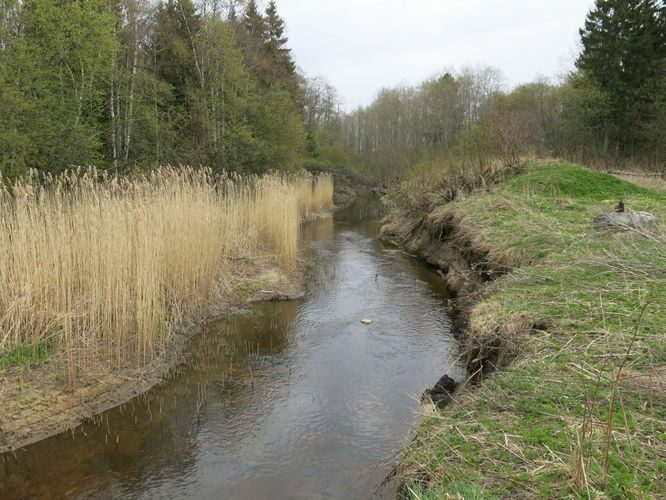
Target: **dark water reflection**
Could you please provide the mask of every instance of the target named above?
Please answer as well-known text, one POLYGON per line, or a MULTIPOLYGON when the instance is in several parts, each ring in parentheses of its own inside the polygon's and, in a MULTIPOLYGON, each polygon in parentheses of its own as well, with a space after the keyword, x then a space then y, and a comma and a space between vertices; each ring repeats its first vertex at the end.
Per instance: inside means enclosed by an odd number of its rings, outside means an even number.
POLYGON ((333 217, 305 225, 304 242, 314 264, 308 275, 308 293, 302 301, 256 305, 253 314, 216 323, 191 343, 192 362, 180 375, 141 398, 102 415, 98 422, 31 446, 0 466, 0 498, 71 497, 102 498, 369 498, 390 467, 380 464, 400 448, 414 419, 419 392, 446 371, 454 373, 454 343, 449 333, 449 320, 443 305, 447 293, 435 272, 377 241, 379 215, 372 203, 360 202, 333 217), (374 320, 368 327, 359 323, 364 317, 374 320))

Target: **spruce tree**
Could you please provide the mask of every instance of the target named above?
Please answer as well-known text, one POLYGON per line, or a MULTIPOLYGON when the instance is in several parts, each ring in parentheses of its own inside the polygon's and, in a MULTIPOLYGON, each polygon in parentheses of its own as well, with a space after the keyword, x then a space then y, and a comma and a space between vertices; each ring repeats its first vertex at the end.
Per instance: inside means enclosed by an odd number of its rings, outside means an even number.
POLYGON ((283 20, 278 14, 276 2, 271 0, 267 8, 265 17, 267 30, 267 43, 269 52, 275 60, 276 64, 282 67, 281 69, 287 74, 281 76, 291 76, 295 71, 295 64, 291 56, 291 50, 286 47, 288 39, 285 35, 285 25, 283 20))
POLYGON ((246 32, 251 36, 255 38, 258 42, 263 43, 267 42, 267 29, 265 20, 258 8, 255 0, 250 0, 247 5, 245 12, 243 21, 246 32))
POLYGON ((284 36, 285 27, 284 22, 277 12, 277 6, 275 1, 271 1, 266 9, 266 22, 268 29, 269 40, 273 43, 279 46, 284 46, 288 40, 284 36))
POLYGON ((230 2, 227 18, 227 19, 231 24, 235 26, 238 22, 238 16, 237 14, 235 2, 230 2))
POLYGON ((594 8, 590 11, 580 32, 583 49, 577 61, 577 67, 596 82, 601 90, 608 94, 610 122, 606 124, 606 136, 615 142, 617 147, 631 153, 639 140, 635 133, 639 130, 638 123, 642 118, 637 112, 650 97, 650 92, 662 63, 666 57, 666 22, 665 9, 661 0, 597 0, 594 8))
POLYGON ((170 0, 158 6, 154 31, 152 39, 153 51, 155 55, 154 62, 159 77, 172 86, 175 96, 185 102, 189 87, 196 84, 197 75, 193 47, 192 43, 199 31, 201 21, 191 0, 170 0))

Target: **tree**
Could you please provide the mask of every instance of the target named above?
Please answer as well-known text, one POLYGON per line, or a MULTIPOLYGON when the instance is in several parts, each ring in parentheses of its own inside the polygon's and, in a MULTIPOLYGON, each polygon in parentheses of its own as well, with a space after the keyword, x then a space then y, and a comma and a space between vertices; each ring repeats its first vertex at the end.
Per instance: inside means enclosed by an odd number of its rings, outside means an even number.
POLYGON ((251 170, 251 156, 247 154, 252 147, 257 147, 249 119, 249 101, 255 98, 257 92, 256 83, 243 64, 242 54, 235 41, 233 25, 223 21, 216 15, 212 14, 203 18, 201 35, 198 39, 198 51, 201 55, 201 63, 206 75, 202 90, 197 95, 200 101, 201 123, 201 136, 197 142, 201 152, 202 160, 213 168, 233 170, 251 170))
POLYGON ((167 163, 180 163, 254 172, 294 168, 304 151, 305 134, 301 111, 294 96, 298 85, 284 37, 284 25, 273 4, 268 10, 271 28, 252 0, 242 18, 233 20, 236 2, 221 0, 67 0, 0 0, 0 163, 2 174, 19 175, 31 166, 54 171, 70 166, 93 164, 125 171, 167 163), (268 57, 270 47, 280 58, 268 57))
POLYGON ((16 38, 20 36, 22 30, 21 17, 21 4, 20 0, 2 0, 0 3, 0 50, 8 49, 16 38))
POLYGON ((282 48, 287 43, 288 39, 284 37, 285 27, 284 21, 282 19, 278 14, 276 0, 271 0, 268 5, 265 12, 265 19, 267 30, 268 41, 272 43, 277 47, 282 48))
POLYGON ((458 83, 451 73, 447 72, 441 77, 427 81, 422 85, 421 90, 423 97, 423 106, 421 121, 425 127, 422 133, 423 141, 431 147, 441 147, 447 150, 454 144, 461 125, 461 109, 458 97, 459 87, 458 83))
POLYGON ((267 46, 268 54, 274 67, 276 81, 286 81, 293 80, 295 76, 296 66, 291 55, 291 50, 287 47, 288 39, 285 35, 285 25, 283 19, 278 15, 276 2, 271 0, 266 10, 265 20, 267 31, 267 46))
POLYGON ((20 31, 10 30, 13 37, 0 52, 0 99, 3 111, 0 121, 0 148, 3 152, 2 168, 18 172, 27 167, 57 170, 68 166, 101 163, 103 159, 103 133, 102 124, 105 111, 105 95, 109 85, 110 75, 118 45, 114 37, 114 15, 107 0, 90 0, 86 2, 63 2, 56 0, 32 0, 13 5, 14 26, 21 26, 20 31))
POLYGON ((229 3, 228 11, 227 16, 227 20, 235 27, 238 23, 238 16, 237 11, 236 4, 235 0, 231 0, 229 3))
POLYGON ((115 34, 120 46, 112 72, 108 93, 107 138, 107 155, 112 166, 116 169, 127 169, 132 162, 148 160, 156 155, 156 135, 159 117, 157 116, 155 102, 163 100, 159 93, 165 94, 164 86, 152 75, 148 48, 152 26, 151 20, 153 12, 147 0, 116 0, 115 8, 117 23, 115 34))
POLYGON ((579 69, 597 82, 600 89, 609 96, 608 122, 604 123, 604 151, 609 152, 610 142, 614 143, 616 152, 634 153, 641 140, 639 133, 641 116, 635 112, 649 99, 649 89, 653 87, 660 67, 666 56, 666 9, 661 0, 597 0, 594 8, 589 12, 584 25, 580 32, 583 49, 576 64, 579 69))
POLYGON ((154 62, 158 76, 172 86, 175 97, 181 104, 185 104, 188 90, 192 85, 197 85, 197 60, 193 46, 193 42, 200 28, 200 20, 191 1, 187 0, 170 0, 158 6, 155 27, 152 41, 156 58, 154 62))
POLYGON ((660 165, 662 172, 666 171, 666 61, 664 61, 658 69, 659 75, 656 79, 649 93, 649 99, 644 105, 642 111, 647 118, 642 123, 641 131, 645 139, 645 149, 654 165, 660 165))
POLYGON ((243 18, 243 24, 245 29, 248 34, 255 38, 259 42, 264 44, 267 40, 267 28, 265 20, 259 10, 255 0, 249 0, 243 18))
POLYGON ((160 123, 160 149, 156 159, 160 162, 200 164, 203 160, 197 153, 200 138, 202 134, 201 100, 200 95, 203 78, 200 56, 197 52, 196 42, 201 30, 201 20, 191 0, 168 0, 157 7, 150 49, 155 78, 169 86, 169 98, 157 104, 160 123))

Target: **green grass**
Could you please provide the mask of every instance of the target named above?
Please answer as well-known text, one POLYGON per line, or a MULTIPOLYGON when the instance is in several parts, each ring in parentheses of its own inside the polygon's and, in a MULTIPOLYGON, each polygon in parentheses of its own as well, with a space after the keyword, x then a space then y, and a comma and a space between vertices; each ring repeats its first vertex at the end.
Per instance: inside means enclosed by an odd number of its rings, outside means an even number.
POLYGON ((621 180, 613 176, 601 173, 569 164, 560 164, 550 168, 539 168, 524 175, 519 176, 511 180, 509 184, 509 190, 514 193, 521 194, 528 192, 533 192, 539 196, 549 198, 561 196, 574 197, 583 200, 603 200, 610 199, 615 201, 635 195, 639 197, 644 196, 647 190, 643 188, 621 180))
POLYGON ((44 362, 53 356, 55 349, 55 343, 52 341, 45 341, 35 345, 23 344, 15 346, 8 350, 0 351, 0 371, 16 366, 21 367, 26 367, 44 362))
POLYGON ((423 489, 418 486, 413 486, 409 488, 408 492, 411 496, 420 500, 434 500, 442 498, 448 498, 470 500, 495 500, 499 498, 491 494, 481 486, 474 484, 470 484, 463 481, 455 481, 448 485, 445 490, 431 489, 423 489))
POLYGON ((404 459, 405 470, 419 472, 406 478, 415 498, 484 498, 495 497, 648 498, 666 490, 666 397, 663 393, 666 361, 666 247, 663 233, 646 237, 640 234, 596 232, 591 223, 595 214, 611 210, 621 198, 630 209, 649 211, 666 221, 666 195, 662 192, 645 189, 598 172, 567 164, 554 164, 509 179, 491 192, 467 198, 435 209, 454 213, 464 228, 489 250, 489 259, 512 266, 515 270, 492 283, 489 295, 471 311, 471 331, 480 338, 523 317, 548 326, 546 332, 514 332, 501 340, 518 352, 511 365, 489 376, 479 387, 463 396, 459 402, 425 419, 404 459), (460 493, 461 482, 477 489, 468 494, 460 493), (622 365, 618 383, 614 381, 622 365))

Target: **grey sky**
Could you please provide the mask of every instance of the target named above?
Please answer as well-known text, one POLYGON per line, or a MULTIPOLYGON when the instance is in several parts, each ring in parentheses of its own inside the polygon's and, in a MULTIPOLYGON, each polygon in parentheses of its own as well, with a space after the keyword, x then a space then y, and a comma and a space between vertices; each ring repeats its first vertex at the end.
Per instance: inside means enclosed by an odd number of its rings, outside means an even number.
POLYGON ((481 64, 496 66, 503 71, 508 85, 530 81, 538 74, 554 76, 571 66, 578 38, 578 30, 594 0, 286 0, 277 0, 279 12, 286 21, 291 47, 298 65, 310 76, 323 75, 338 89, 348 109, 370 102, 381 87, 416 83, 447 68, 481 64))

